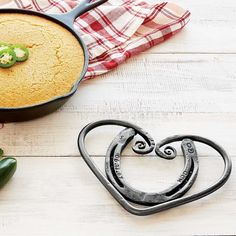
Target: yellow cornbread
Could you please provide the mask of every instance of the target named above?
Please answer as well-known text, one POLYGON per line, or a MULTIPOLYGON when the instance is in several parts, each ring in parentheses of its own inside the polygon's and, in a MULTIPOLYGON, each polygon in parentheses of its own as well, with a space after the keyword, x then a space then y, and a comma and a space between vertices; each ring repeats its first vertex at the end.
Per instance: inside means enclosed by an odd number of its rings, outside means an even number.
POLYGON ((20 107, 38 104, 68 93, 78 79, 82 71, 84 63, 84 56, 83 51, 79 43, 73 34, 61 26, 51 21, 41 17, 30 15, 11 13, 0 13, 0 40, 12 44, 24 44, 29 50, 29 59, 22 63, 18 63, 10 68, 0 68, 0 107, 20 107))

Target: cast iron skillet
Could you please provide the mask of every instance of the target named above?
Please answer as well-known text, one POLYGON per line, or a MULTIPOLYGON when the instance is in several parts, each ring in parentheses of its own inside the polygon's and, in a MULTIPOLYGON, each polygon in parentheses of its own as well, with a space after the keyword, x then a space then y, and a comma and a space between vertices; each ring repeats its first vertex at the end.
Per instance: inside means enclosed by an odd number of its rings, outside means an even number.
POLYGON ((40 17, 45 18, 58 24, 65 28, 73 34, 76 38, 80 44, 83 50, 84 54, 84 65, 82 73, 78 75, 78 79, 69 93, 65 95, 59 97, 53 98, 53 99, 43 103, 30 106, 23 107, 17 108, 0 108, 0 122, 9 122, 24 121, 40 117, 48 114, 54 111, 63 105, 76 91, 87 70, 89 58, 87 48, 79 35, 74 29, 73 25, 74 21, 77 17, 90 10, 102 4, 108 0, 98 0, 92 3, 91 0, 83 0, 78 6, 71 11, 67 13, 63 14, 54 14, 46 15, 42 13, 19 9, 0 9, 0 16, 2 12, 3 13, 18 13, 31 15, 35 15, 40 17))

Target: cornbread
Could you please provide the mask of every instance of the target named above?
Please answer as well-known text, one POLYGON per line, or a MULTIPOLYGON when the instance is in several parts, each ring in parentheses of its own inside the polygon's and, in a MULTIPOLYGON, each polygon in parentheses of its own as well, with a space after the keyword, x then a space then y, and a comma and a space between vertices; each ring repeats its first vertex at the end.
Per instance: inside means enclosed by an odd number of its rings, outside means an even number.
POLYGON ((73 34, 61 26, 51 21, 38 16, 14 13, 0 13, 0 41, 7 42, 13 44, 21 44, 26 46, 29 50, 29 56, 28 60, 22 63, 18 63, 10 68, 0 68, 0 107, 4 108, 9 107, 21 107, 38 104, 52 99, 59 96, 67 94, 72 88, 82 71, 84 63, 84 56, 83 51, 78 41, 73 34))

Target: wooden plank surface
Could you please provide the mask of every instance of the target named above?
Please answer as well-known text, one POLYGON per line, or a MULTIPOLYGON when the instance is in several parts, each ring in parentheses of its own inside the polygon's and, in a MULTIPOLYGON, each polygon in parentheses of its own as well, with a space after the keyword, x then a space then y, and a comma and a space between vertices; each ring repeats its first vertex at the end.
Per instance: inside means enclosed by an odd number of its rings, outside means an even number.
MULTIPOLYGON (((236 53, 236 47, 235 43, 236 39, 236 28, 235 5, 235 0, 228 0, 224 2, 220 0, 200 0, 196 1, 182 0, 172 0, 171 2, 178 4, 190 10, 191 14, 191 20, 188 26, 179 34, 170 40, 156 47, 151 50, 152 53, 191 53, 189 54, 198 53, 212 53, 210 54, 219 53, 236 53)), ((154 0, 152 0, 152 2, 157 2, 154 0)))
MULTIPOLYGON (((72 236, 83 235, 164 235, 204 235, 231 234, 235 233, 235 213, 236 201, 235 182, 235 173, 224 188, 208 197, 193 203, 148 217, 139 217, 131 215, 120 207, 91 173, 80 158, 56 157, 47 157, 41 158, 27 157, 18 159, 19 165, 17 173, 10 183, 1 191, 0 200, 0 207, 1 235, 7 236, 12 235, 56 235, 61 236, 68 235, 72 236)), ((173 181, 182 167, 182 163, 176 160, 171 164, 167 161, 144 158, 135 161, 132 157, 124 159, 124 172, 129 182, 144 190, 161 190, 173 181)), ((215 157, 201 157, 199 179, 192 192, 203 188, 212 183, 219 176, 222 169, 220 166, 221 162, 215 157)), ((103 165, 103 158, 95 158, 97 163, 101 168, 103 165)))
MULTIPOLYGON (((193 133, 212 138, 224 145, 230 153, 236 155, 235 136, 236 124, 235 120, 236 116, 236 82, 235 78, 236 74, 236 57, 232 55, 152 55, 146 57, 140 56, 130 60, 127 64, 123 65, 117 70, 94 80, 83 83, 74 97, 58 112, 38 120, 22 123, 5 124, 1 131, 0 142, 6 150, 9 155, 22 156, 28 155, 32 156, 65 156, 78 155, 76 140, 79 132, 86 124, 95 120, 111 118, 129 120, 146 129, 157 141, 170 135, 185 133, 193 133)), ((106 146, 118 131, 111 127, 105 135, 99 134, 104 137, 94 136, 97 141, 92 143, 92 155, 104 155, 106 146)))
MULTIPOLYGON (((46 117, 30 122, 6 124, 0 131, 0 142, 7 155, 17 156, 18 168, 15 177, 0 191, 0 236, 19 236, 28 235, 37 236, 118 235, 236 235, 235 219, 236 215, 236 178, 234 170, 230 180, 221 190, 206 198, 187 205, 148 217, 139 217, 131 215, 120 207, 89 170, 79 154, 76 142, 79 131, 89 122, 101 119, 118 119, 127 120, 144 128, 158 141, 170 135, 188 133, 201 135, 212 139, 223 145, 236 165, 236 105, 236 25, 235 0, 206 0, 191 1, 185 0, 172 0, 192 11, 191 22, 182 32, 166 42, 130 60, 113 72, 82 84, 77 93, 62 109, 46 117)), ((128 148, 124 153, 122 168, 127 179, 133 186, 148 191, 162 190, 174 181, 182 169, 183 159, 179 156, 171 162, 156 158, 154 153, 146 157, 138 157, 128 148)), ((200 158, 200 169, 199 178, 190 193, 198 191, 215 181, 222 171, 222 163, 215 152, 203 145, 197 145, 200 158)), ((88 149, 101 169, 104 168, 104 155, 111 140, 120 129, 108 127, 104 130, 99 129, 87 138, 88 149)))

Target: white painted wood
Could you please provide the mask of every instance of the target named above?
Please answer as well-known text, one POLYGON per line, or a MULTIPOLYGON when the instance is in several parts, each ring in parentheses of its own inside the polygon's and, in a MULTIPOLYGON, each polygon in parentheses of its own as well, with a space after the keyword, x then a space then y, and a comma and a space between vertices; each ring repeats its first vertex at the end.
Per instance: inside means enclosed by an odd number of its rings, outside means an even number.
MULTIPOLYGON (((41 119, 24 123, 12 124, 6 124, 4 129, 0 130, 0 142, 8 154, 20 156, 28 155, 32 156, 65 156, 78 155, 76 140, 79 132, 86 124, 95 120, 111 118, 129 120, 145 128, 157 141, 167 136, 182 133, 193 133, 212 138, 224 145, 230 153, 236 155, 235 137, 236 123, 236 95, 236 57, 232 55, 184 55, 154 55, 140 56, 130 60, 127 64, 112 72, 99 78, 83 83, 74 97, 59 111, 41 119)), ((102 138, 98 135, 93 138, 91 153, 98 155, 104 155, 106 146, 117 132, 111 129, 110 133, 100 134, 102 138)))
MULTIPOLYGON (((123 235, 235 235, 236 201, 236 178, 234 170, 230 180, 221 190, 206 198, 178 208, 148 217, 137 217, 129 214, 120 207, 89 170, 79 155, 76 142, 78 132, 90 121, 109 118, 128 120, 146 129, 157 141, 168 136, 181 133, 191 133, 211 138, 222 144, 232 158, 234 167, 236 163, 236 105, 236 27, 235 0, 200 0, 196 1, 182 0, 171 0, 192 11, 191 22, 182 32, 166 42, 130 60, 113 72, 82 84, 77 93, 60 111, 38 120, 21 123, 6 124, 0 131, 0 146, 4 148, 8 155, 18 156, 18 169, 13 179, 0 192, 0 236, 21 236, 30 235, 34 236, 123 235)), ((182 168, 183 160, 180 156, 170 162, 156 158, 153 153, 147 157, 137 157, 128 147, 122 160, 122 166, 125 176, 132 185, 147 191, 161 190, 175 180, 182 168)), ((222 169, 221 162, 216 153, 202 145, 197 145, 200 158, 200 169, 199 178, 191 192, 195 192, 214 182, 222 169)), ((100 128, 87 138, 88 151, 95 156, 95 160, 100 168, 104 168, 103 160, 107 145, 120 129, 108 127, 103 132, 100 128)))
MULTIPOLYGON (((173 2, 190 10, 191 14, 191 20, 190 22, 183 31, 168 41, 150 50, 148 53, 195 53, 236 53, 236 35, 235 0, 229 0, 225 1, 217 0, 200 0, 196 1, 182 0, 172 0, 169 2, 173 2)), ((155 0, 149 0, 152 2, 158 2, 155 0)))
MULTIPOLYGON (((131 215, 121 208, 92 174, 80 158, 70 158, 66 157, 56 158, 51 157, 39 158, 27 157, 29 158, 18 158, 19 167, 15 176, 7 186, 0 192, 0 229, 1 235, 8 236, 31 235, 54 235, 61 236, 68 235, 72 236, 83 235, 160 235, 186 235, 235 234, 236 181, 236 176, 234 171, 232 178, 221 190, 206 198, 184 206, 147 217, 139 217, 131 215)), ((174 166, 168 161, 144 158, 137 159, 131 158, 124 158, 124 173, 131 183, 145 190, 161 190, 173 181, 177 176, 182 164, 180 160, 174 160, 174 166), (149 188, 143 187, 148 183, 149 188)), ((217 179, 221 170, 220 161, 212 157, 201 157, 199 179, 192 192, 203 188, 217 179)), ((103 158, 96 158, 96 162, 103 167, 103 158)))

